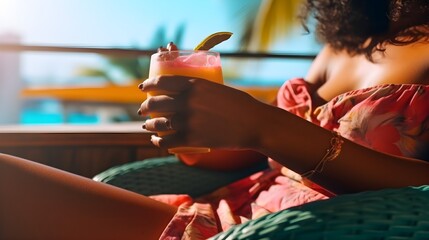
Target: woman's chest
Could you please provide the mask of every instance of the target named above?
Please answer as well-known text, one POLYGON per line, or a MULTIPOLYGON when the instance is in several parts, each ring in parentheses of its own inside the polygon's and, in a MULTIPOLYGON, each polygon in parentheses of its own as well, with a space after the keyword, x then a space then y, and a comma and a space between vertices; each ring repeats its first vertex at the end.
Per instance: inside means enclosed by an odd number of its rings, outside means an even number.
POLYGON ((326 72, 326 79, 325 84, 320 87, 317 92, 323 99, 329 100, 336 96, 346 92, 386 84, 418 84, 429 85, 429 51, 428 47, 406 51, 397 47, 385 52, 383 56, 376 57, 373 63, 363 56, 357 56, 353 57, 345 56, 340 56, 329 63, 326 72))

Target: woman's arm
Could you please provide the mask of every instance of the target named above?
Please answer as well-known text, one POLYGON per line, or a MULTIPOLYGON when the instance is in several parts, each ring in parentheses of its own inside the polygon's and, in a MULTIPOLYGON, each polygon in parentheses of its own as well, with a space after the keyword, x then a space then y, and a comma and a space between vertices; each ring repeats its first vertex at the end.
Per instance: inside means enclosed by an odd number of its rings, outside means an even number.
MULTIPOLYGON (((203 80, 177 76, 162 76, 158 78, 145 80, 142 91, 159 90, 165 90, 180 93, 174 96, 158 96, 147 99, 141 106, 142 115, 151 112, 177 112, 170 121, 177 133, 161 138, 155 136, 151 139, 155 145, 167 148, 177 146, 206 146, 233 150, 242 149, 248 149, 256 151, 277 161, 283 165, 298 173, 303 173, 314 169, 330 147, 330 142, 333 136, 331 132, 298 117, 284 110, 260 102, 245 93, 226 86, 203 80)), ((429 164, 423 161, 393 156, 381 153, 344 139, 342 150, 338 157, 333 161, 328 162, 324 171, 311 177, 313 181, 336 193, 353 192, 390 187, 429 184, 429 164)), ((317 88, 324 85, 329 77, 329 68, 335 54, 331 48, 325 47, 314 61, 306 79, 317 88)), ((146 121, 147 130, 159 131, 164 128, 165 118, 156 118, 146 121)))
MULTIPOLYGON (((353 142, 343 139, 342 149, 337 158, 327 163, 323 171, 314 175, 311 180, 336 193, 344 193, 393 187, 429 184, 429 162, 389 155, 369 149, 353 142)), ((331 146, 330 142, 333 137, 331 132, 280 109, 264 106, 260 109, 262 115, 271 116, 273 120, 268 124, 260 126, 259 130, 260 142, 254 146, 262 153, 271 157, 282 164, 299 173, 303 173, 314 169, 331 146)))
POLYGON ((267 161, 267 157, 260 153, 255 151, 249 150, 230 150, 212 149, 210 153, 196 154, 178 154, 178 158, 187 165, 209 169, 226 171, 242 169, 249 167, 259 162, 267 161))
MULTIPOLYGON (((332 136, 331 132, 298 117, 284 110, 260 102, 243 92, 229 87, 204 80, 177 76, 163 76, 153 79, 149 79, 144 82, 143 91, 158 89, 181 93, 174 96, 160 96, 152 97, 142 103, 141 108, 142 115, 151 112, 177 112, 170 120, 173 128, 177 133, 160 138, 153 135, 152 140, 155 145, 165 148, 180 146, 203 146, 235 150, 240 149, 249 149, 257 151, 279 162, 299 174, 314 169, 329 147, 332 136)), ((322 173, 314 175, 312 180, 331 191, 335 193, 355 192, 390 187, 399 187, 413 185, 429 184, 429 164, 422 161, 404 158, 383 154, 345 140, 341 152, 335 160, 328 163, 322 173)), ((166 128, 163 124, 167 121, 162 118, 154 118, 146 121, 147 130, 159 131, 166 128)))

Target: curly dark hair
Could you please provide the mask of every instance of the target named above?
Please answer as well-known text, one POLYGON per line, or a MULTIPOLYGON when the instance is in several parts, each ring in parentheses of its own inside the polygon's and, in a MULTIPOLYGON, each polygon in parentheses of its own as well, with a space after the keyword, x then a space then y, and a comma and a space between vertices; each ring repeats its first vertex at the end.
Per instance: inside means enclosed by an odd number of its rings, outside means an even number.
POLYGON ((318 38, 321 42, 329 44, 336 50, 346 50, 350 55, 363 54, 370 60, 372 55, 375 51, 384 51, 385 44, 404 45, 416 42, 422 40, 429 41, 429 0, 306 0, 299 17, 303 23, 305 29, 309 31, 307 25, 312 16, 316 20, 315 31, 318 38))

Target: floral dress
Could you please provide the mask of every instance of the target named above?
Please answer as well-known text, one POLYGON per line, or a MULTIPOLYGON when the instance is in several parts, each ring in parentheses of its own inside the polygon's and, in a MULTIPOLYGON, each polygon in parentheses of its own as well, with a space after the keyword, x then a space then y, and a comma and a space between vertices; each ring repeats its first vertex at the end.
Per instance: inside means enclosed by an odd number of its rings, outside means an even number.
MULTIPOLYGON (((321 99, 315 95, 315 88, 304 80, 299 78, 289 80, 280 88, 277 98, 278 106, 324 128, 338 132, 342 136, 367 147, 390 154, 415 158, 429 161, 429 86, 421 85, 396 85, 390 84, 377 86, 345 93, 319 106, 321 99)), ((286 169, 274 168, 256 173, 222 188, 210 194, 197 199, 193 199, 186 195, 164 195, 150 196, 153 198, 179 207, 177 212, 165 230, 160 239, 206 239, 233 226, 264 215, 309 202, 330 198, 332 194, 302 184, 298 175, 286 169)))

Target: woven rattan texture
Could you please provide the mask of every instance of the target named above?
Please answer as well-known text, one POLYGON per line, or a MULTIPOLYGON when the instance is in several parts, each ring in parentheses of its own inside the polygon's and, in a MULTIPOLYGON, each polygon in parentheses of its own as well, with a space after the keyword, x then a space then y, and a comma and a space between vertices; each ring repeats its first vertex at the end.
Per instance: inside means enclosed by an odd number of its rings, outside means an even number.
POLYGON ((234 227, 212 238, 212 240, 229 239, 306 239, 319 240, 330 239, 353 240, 378 240, 429 239, 429 186, 421 186, 396 189, 390 189, 339 196, 331 199, 311 203, 265 216, 234 227))
POLYGON ((240 179, 262 169, 267 168, 267 164, 262 164, 240 171, 215 171, 190 167, 183 164, 174 156, 169 157, 148 159, 147 160, 130 163, 114 167, 96 175, 93 179, 97 181, 106 183, 145 195, 166 194, 188 194, 193 197, 201 196, 227 184, 240 179))

